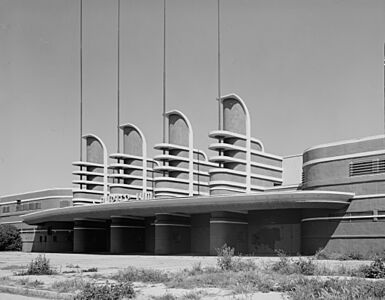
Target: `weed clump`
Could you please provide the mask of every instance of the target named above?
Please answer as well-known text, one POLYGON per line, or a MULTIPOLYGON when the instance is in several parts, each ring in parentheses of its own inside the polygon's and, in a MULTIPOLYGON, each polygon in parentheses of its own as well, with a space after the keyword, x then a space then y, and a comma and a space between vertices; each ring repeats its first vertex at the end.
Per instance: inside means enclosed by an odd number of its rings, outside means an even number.
POLYGON ((221 271, 233 271, 237 272, 242 271, 255 270, 257 267, 253 261, 249 259, 250 260, 242 260, 240 256, 234 256, 235 249, 231 247, 226 244, 224 244, 221 248, 217 248, 216 250, 217 254, 217 265, 221 271))
POLYGON ((314 275, 316 271, 316 266, 314 263, 313 259, 309 258, 298 258, 298 260, 295 260, 288 258, 284 251, 280 250, 275 251, 279 257, 279 261, 273 264, 271 268, 273 271, 282 274, 290 275, 291 274, 314 275))
POLYGON ((216 250, 217 254, 217 266, 222 270, 231 270, 233 267, 234 248, 231 247, 226 244, 224 244, 221 248, 217 248, 216 250))
POLYGON ((115 275, 111 278, 120 282, 144 282, 159 283, 163 283, 169 280, 169 278, 168 274, 159 270, 151 269, 142 269, 131 267, 129 267, 125 269, 118 272, 119 273, 115 275))
POLYGON ((296 300, 309 299, 326 299, 330 300, 351 299, 383 299, 385 295, 385 284, 383 281, 377 282, 371 282, 361 279, 352 279, 348 280, 334 279, 329 279, 325 281, 321 281, 316 279, 311 279, 309 280, 304 280, 301 284, 297 284, 289 293, 290 299, 296 300))
POLYGON ((385 256, 377 256, 372 263, 368 266, 362 266, 360 269, 364 277, 369 278, 377 278, 375 279, 385 278, 385 256))
POLYGON ((74 300, 111 300, 130 299, 135 297, 135 292, 131 283, 129 282, 124 283, 122 282, 116 284, 114 283, 109 283, 108 280, 105 284, 87 283, 82 289, 74 298, 74 300))
POLYGON ((51 275, 56 273, 56 271, 52 268, 50 264, 49 259, 46 258, 45 255, 38 255, 36 258, 31 261, 27 267, 27 270, 14 274, 17 275, 51 275))
POLYGON ((294 262, 295 268, 297 272, 295 272, 304 275, 313 275, 315 274, 316 266, 313 261, 312 259, 308 258, 302 259, 304 258, 299 258, 298 261, 296 261, 294 262))

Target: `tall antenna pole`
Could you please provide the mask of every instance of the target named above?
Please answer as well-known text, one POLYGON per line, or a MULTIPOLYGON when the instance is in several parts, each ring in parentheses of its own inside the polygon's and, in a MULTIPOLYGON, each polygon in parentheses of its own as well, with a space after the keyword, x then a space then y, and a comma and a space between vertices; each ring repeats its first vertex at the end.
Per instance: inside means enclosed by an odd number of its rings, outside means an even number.
POLYGON ((218 21, 217 28, 217 48, 218 52, 217 56, 218 62, 217 60, 218 73, 217 77, 218 77, 218 123, 218 128, 220 131, 222 126, 221 113, 221 67, 220 62, 221 64, 220 53, 220 0, 217 0, 217 23, 218 21))
POLYGON ((383 93, 384 99, 384 134, 385 132, 385 42, 384 44, 384 51, 383 56, 384 64, 383 68, 384 74, 384 95, 383 93))
POLYGON ((120 151, 120 128, 119 130, 120 122, 120 0, 118 0, 117 7, 117 153, 121 152, 120 151))
POLYGON ((163 0, 163 143, 167 142, 166 141, 166 0, 163 0))
POLYGON ((83 5, 82 0, 80 0, 80 36, 79 34, 80 40, 80 48, 79 46, 80 54, 80 160, 81 162, 83 157, 82 152, 82 134, 83 130, 82 126, 83 120, 82 122, 83 112, 83 70, 82 61, 83 55, 82 46, 83 40, 82 42, 83 36, 82 38, 83 24, 82 17, 83 13, 82 11, 83 5))

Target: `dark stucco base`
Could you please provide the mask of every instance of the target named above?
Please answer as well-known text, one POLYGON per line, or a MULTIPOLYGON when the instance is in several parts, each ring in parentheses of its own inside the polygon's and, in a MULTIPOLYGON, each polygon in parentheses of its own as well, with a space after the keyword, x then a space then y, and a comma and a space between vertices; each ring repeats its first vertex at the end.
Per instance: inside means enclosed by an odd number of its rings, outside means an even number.
POLYGON ((190 253, 190 231, 191 225, 189 216, 166 214, 157 214, 155 222, 155 247, 154 254, 183 254, 190 253))
POLYGON ((213 255, 217 254, 217 249, 221 248, 225 243, 229 246, 234 248, 235 253, 248 253, 247 237, 248 233, 248 225, 247 214, 238 213, 222 212, 212 212, 210 220, 210 254, 213 255))
POLYGON ((74 222, 74 232, 73 251, 76 253, 85 253, 108 252, 109 250, 109 231, 110 229, 107 222, 103 220, 97 220, 76 219, 74 222))
POLYGON ((144 252, 145 248, 145 223, 144 218, 133 217, 125 216, 115 216, 111 218, 110 233, 110 252, 118 254, 121 253, 139 253, 144 252))

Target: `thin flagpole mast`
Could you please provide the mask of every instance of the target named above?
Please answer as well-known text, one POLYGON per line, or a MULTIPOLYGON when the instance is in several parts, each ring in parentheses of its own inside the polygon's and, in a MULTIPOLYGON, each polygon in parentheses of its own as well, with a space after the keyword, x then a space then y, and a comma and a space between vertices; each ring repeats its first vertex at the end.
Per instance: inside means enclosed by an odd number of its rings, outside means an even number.
POLYGON ((218 52, 217 55, 218 62, 217 60, 218 73, 217 77, 218 77, 218 124, 218 129, 220 130, 222 129, 221 110, 221 61, 220 52, 221 48, 220 39, 220 0, 217 0, 217 49, 218 52))
POLYGON ((383 65, 384 77, 384 95, 383 93, 384 101, 384 134, 385 132, 385 42, 384 44, 384 48, 383 59, 384 67, 383 65))
POLYGON ((80 54, 80 83, 80 160, 81 162, 83 158, 82 149, 82 145, 83 125, 83 119, 82 121, 83 115, 83 61, 82 63, 83 57, 83 51, 82 47, 83 41, 83 32, 82 34, 83 28, 83 22, 82 18, 83 12, 82 13, 83 6, 83 2, 84 1, 80 0, 80 33, 79 37, 80 37, 79 43, 80 47, 79 46, 80 54))
POLYGON ((118 0, 117 7, 117 58, 117 153, 121 152, 120 151, 120 127, 119 129, 120 123, 120 0, 118 0))
POLYGON ((167 142, 166 141, 166 0, 163 0, 163 143, 167 142))

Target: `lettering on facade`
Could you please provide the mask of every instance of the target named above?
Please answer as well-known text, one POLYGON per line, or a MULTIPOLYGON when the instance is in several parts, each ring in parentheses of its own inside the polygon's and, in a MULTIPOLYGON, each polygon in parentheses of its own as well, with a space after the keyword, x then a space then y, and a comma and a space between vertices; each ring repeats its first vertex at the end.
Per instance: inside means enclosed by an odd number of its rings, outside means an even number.
POLYGON ((151 192, 140 192, 142 193, 137 193, 136 196, 136 200, 148 200, 153 198, 153 193, 151 192))
POLYGON ((102 196, 101 198, 101 202, 104 203, 116 203, 128 201, 139 200, 145 200, 152 199, 153 197, 153 193, 151 192, 145 192, 147 193, 140 192, 142 193, 137 193, 135 196, 127 194, 110 194, 105 197, 106 196, 102 196))
POLYGON ((130 199, 130 195, 126 194, 110 194, 106 196, 107 197, 103 196, 101 198, 101 202, 104 203, 114 203, 118 202, 129 201, 130 199))

